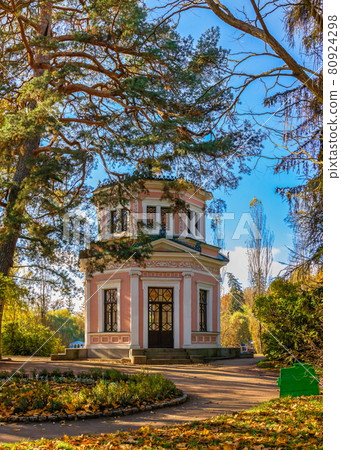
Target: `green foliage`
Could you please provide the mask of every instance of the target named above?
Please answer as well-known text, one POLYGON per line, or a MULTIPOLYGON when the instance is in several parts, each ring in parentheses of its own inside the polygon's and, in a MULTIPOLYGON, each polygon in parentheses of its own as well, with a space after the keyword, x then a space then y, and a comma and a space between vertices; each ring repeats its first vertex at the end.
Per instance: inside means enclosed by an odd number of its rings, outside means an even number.
POLYGON ((55 335, 54 337, 52 331, 48 328, 34 321, 24 323, 17 321, 12 322, 5 322, 3 329, 3 337, 2 342, 4 354, 11 355, 18 355, 29 356, 34 354, 37 356, 50 356, 51 353, 55 353, 63 349, 60 339, 55 335))
POLYGON ((248 342, 251 340, 251 336, 249 328, 249 317, 245 312, 241 311, 237 311, 233 312, 228 312, 222 313, 221 318, 221 344, 224 346, 239 346, 248 342))
POLYGON ((25 289, 20 289, 16 283, 14 282, 13 277, 5 276, 4 274, 0 273, 0 301, 4 303, 9 300, 14 301, 18 301, 21 296, 25 293, 25 289))
POLYGON ((58 335, 62 341, 63 345, 68 346, 72 342, 77 340, 84 341, 84 314, 82 313, 73 314, 66 309, 61 310, 51 311, 47 313, 47 323, 51 330, 59 330, 58 335))
POLYGON ((323 310, 322 299, 322 285, 316 278, 311 280, 311 285, 304 285, 288 281, 282 278, 278 278, 271 283, 268 295, 257 297, 255 301, 255 313, 258 319, 265 324, 271 333, 264 332, 263 338, 264 346, 264 353, 271 359, 277 359, 287 361, 291 361, 294 359, 280 343, 281 343, 297 358, 301 361, 311 363, 318 365, 322 365, 322 314, 323 310), (275 336, 278 341, 272 337, 275 336))
POLYGON ((239 311, 243 311, 243 306, 245 302, 244 299, 244 295, 242 285, 239 281, 232 273, 228 272, 227 274, 227 278, 228 286, 230 289, 231 302, 230 307, 230 311, 234 312, 239 311))
POLYGON ((250 327, 250 318, 244 305, 244 294, 240 283, 236 277, 231 273, 227 273, 228 277, 228 281, 230 288, 230 293, 221 299, 221 342, 223 346, 239 346, 248 342, 251 340, 250 327))
MULTIPOLYGON (((11 380, 4 385, 0 393, 0 402, 1 416, 8 417, 13 414, 29 414, 34 410, 36 414, 47 414, 52 412, 68 414, 88 412, 94 412, 98 410, 112 409, 117 407, 139 405, 175 397, 179 392, 173 382, 164 378, 162 374, 139 373, 131 376, 122 373, 114 369, 100 369, 96 372, 90 369, 88 373, 83 373, 81 378, 72 373, 64 373, 62 377, 55 377, 56 373, 45 370, 40 372, 37 379, 27 379, 19 376, 11 380)), ((9 379, 10 372, 0 374, 3 379, 9 379)))
POLYGON ((3 328, 3 350, 6 354, 13 355, 24 355, 31 356, 46 340, 46 344, 41 348, 36 356, 48 356, 52 353, 63 351, 65 347, 75 340, 84 340, 84 315, 81 313, 74 314, 65 309, 53 311, 47 311, 46 316, 42 315, 42 311, 40 307, 33 306, 22 297, 8 302, 4 313, 3 328), (65 323, 65 324, 50 340, 49 338, 65 323))
MULTIPOLYGON (((63 266, 59 248, 68 244, 62 241, 62 220, 64 215, 82 203, 88 206, 89 190, 85 182, 100 159, 113 174, 125 167, 130 174, 143 177, 162 172, 172 173, 175 166, 181 167, 180 177, 195 182, 208 178, 207 188, 218 187, 235 188, 240 180, 233 169, 236 161, 241 173, 248 173, 247 154, 260 153, 261 136, 242 123, 235 132, 222 125, 219 119, 234 98, 223 78, 228 52, 219 46, 219 31, 211 28, 195 43, 191 37, 183 38, 175 30, 175 23, 152 16, 143 3, 136 1, 97 0, 83 3, 71 13, 51 1, 51 13, 41 10, 47 5, 43 3, 32 9, 29 4, 23 5, 20 12, 32 55, 42 63, 42 71, 33 67, 11 11, 0 6, 1 12, 6 18, 2 33, 4 45, 1 55, 4 68, 0 94, 0 161, 6 168, 0 179, 0 199, 7 198, 12 191, 11 202, 6 206, 0 247, 12 238, 20 244, 19 260, 33 261, 43 254, 47 264, 58 268, 63 266), (55 34, 39 34, 33 23, 39 24, 45 13, 50 14, 49 23, 55 34), (224 171, 218 170, 220 177, 211 177, 212 172, 224 162, 224 171), (233 154, 243 140, 243 157, 233 154), (209 154, 214 163, 206 163, 202 152, 209 154)), ((122 244, 121 251, 111 253, 119 259, 125 259, 133 254, 135 259, 144 256, 143 250, 122 244)))

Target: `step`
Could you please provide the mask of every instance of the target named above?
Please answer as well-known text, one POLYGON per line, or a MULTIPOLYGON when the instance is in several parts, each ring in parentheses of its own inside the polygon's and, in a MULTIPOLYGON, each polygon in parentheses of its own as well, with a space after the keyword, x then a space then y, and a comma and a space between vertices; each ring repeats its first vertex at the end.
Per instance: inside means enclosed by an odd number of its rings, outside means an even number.
POLYGON ((187 359, 188 361, 192 360, 186 356, 183 355, 179 356, 170 356, 164 355, 166 356, 152 355, 151 355, 147 357, 148 362, 151 359, 169 359, 170 361, 174 359, 187 359))
POLYGON ((205 359, 202 355, 190 355, 190 358, 191 362, 196 363, 203 363, 205 359))
POLYGON ((153 351, 150 351, 146 352, 147 357, 156 357, 154 356, 167 358, 170 357, 178 357, 187 358, 188 356, 187 352, 165 352, 153 351))
POLYGON ((178 364, 187 364, 185 365, 191 364, 191 360, 189 359, 147 359, 147 364, 154 365, 159 365, 178 364))
POLYGON ((186 349, 182 349, 166 348, 149 348, 145 350, 148 352, 152 352, 169 353, 187 353, 187 351, 186 349))
POLYGON ((159 352, 149 351, 145 354, 150 355, 158 355, 167 357, 170 356, 175 356, 188 357, 188 353, 186 352, 159 352))

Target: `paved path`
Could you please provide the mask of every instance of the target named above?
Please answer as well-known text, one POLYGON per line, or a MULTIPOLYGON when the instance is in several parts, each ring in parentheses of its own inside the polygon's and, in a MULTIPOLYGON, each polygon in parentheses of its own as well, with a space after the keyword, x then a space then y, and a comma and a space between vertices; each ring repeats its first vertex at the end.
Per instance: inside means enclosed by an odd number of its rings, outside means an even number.
MULTIPOLYGON (((213 416, 249 408, 260 402, 278 397, 278 391, 276 381, 278 375, 255 368, 255 364, 260 358, 253 359, 243 359, 225 360, 208 364, 181 365, 167 366, 149 366, 150 370, 164 373, 166 377, 174 381, 177 386, 189 394, 190 398, 185 404, 158 410, 154 412, 144 412, 129 416, 115 418, 100 418, 77 421, 33 423, 0 424, 0 442, 17 442, 23 439, 32 440, 43 437, 48 438, 62 437, 64 435, 95 434, 134 429, 147 425, 157 427, 207 418, 213 416)), ((84 370, 90 367, 112 367, 113 363, 109 360, 76 362, 52 362, 44 358, 36 358, 24 367, 28 371, 35 367, 39 369, 45 367, 50 370, 54 367, 58 367, 62 370, 71 369, 75 371, 84 370)), ((13 361, 0 363, 0 370, 11 370, 19 367, 24 358, 16 357, 13 361)), ((115 368, 131 373, 141 369, 135 366, 114 364, 115 368)))

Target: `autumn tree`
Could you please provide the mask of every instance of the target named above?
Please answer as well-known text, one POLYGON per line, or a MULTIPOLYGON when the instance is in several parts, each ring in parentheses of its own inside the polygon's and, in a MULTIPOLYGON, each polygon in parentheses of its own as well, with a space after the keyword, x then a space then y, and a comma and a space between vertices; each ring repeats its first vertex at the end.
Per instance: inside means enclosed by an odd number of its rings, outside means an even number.
MULTIPOLYGON (((156 173, 168 173, 199 183, 209 178, 206 187, 236 187, 239 177, 234 170, 235 162, 242 173, 249 173, 244 155, 260 149, 260 138, 252 133, 248 124, 239 124, 237 129, 220 119, 227 105, 234 100, 224 76, 227 52, 218 46, 219 35, 217 30, 209 30, 195 44, 192 38, 180 38, 172 21, 161 18, 151 19, 143 3, 133 0, 18 0, 0 1, 0 59, 1 63, 0 78, 0 203, 0 274, 10 278, 16 265, 40 256, 55 269, 67 265, 68 252, 62 251, 62 217, 89 197, 87 181, 92 169, 101 164, 110 178, 120 183, 120 197, 127 197, 137 188, 136 179, 149 177, 156 173), (244 157, 236 154, 236 148, 243 148, 244 157)), ((128 242, 111 247, 111 252, 117 259, 142 258, 146 253, 143 247, 135 248, 128 242)), ((3 295, 0 299, 0 319, 6 299, 3 295)))
POLYGON ((249 326, 249 317, 248 312, 245 306, 244 292, 241 284, 237 277, 229 272, 224 273, 224 284, 226 283, 229 289, 229 293, 223 296, 221 300, 221 342, 223 346, 238 346, 251 340, 251 336, 249 326))
POLYGON ((238 279, 235 275, 229 272, 225 275, 227 275, 227 284, 229 289, 229 293, 231 297, 231 303, 230 308, 232 312, 241 311, 243 310, 243 306, 245 303, 244 299, 244 295, 242 285, 238 279))
POLYGON ((252 116, 257 127, 267 130, 269 139, 273 145, 274 154, 266 157, 274 162, 274 172, 296 172, 302 180, 302 184, 292 187, 278 187, 277 191, 289 202, 290 209, 289 220, 296 235, 289 271, 299 271, 302 276, 322 267, 322 222, 323 218, 322 201, 322 112, 323 93, 322 48, 323 27, 322 0, 286 0, 282 1, 248 0, 237 2, 230 0, 200 0, 176 1, 162 0, 162 9, 164 16, 185 14, 189 9, 202 9, 212 12, 221 19, 222 26, 228 27, 236 42, 243 39, 247 44, 247 50, 232 50, 228 57, 230 86, 235 94, 234 101, 227 105, 226 112, 237 110, 238 114, 252 116), (247 101, 251 88, 263 93, 263 105, 245 112, 247 101), (239 100, 243 105, 243 110, 239 109, 239 100))
MULTIPOLYGON (((253 225, 249 231, 249 237, 247 241, 248 269, 250 284, 253 290, 253 297, 254 299, 266 293, 269 284, 273 259, 272 252, 272 248, 274 237, 273 233, 267 228, 266 217, 262 203, 256 198, 250 202, 250 213, 253 225)), ((261 337, 262 333, 262 326, 259 322, 258 331, 258 338, 259 346, 258 351, 262 353, 262 341, 261 337)))

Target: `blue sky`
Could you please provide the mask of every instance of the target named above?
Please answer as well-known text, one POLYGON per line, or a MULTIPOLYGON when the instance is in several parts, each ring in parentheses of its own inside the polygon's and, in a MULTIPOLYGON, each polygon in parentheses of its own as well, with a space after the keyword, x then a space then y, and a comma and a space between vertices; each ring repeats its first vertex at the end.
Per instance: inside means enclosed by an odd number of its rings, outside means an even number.
MULTIPOLYGON (((249 209, 249 203, 255 196, 262 202, 267 218, 268 227, 274 232, 274 254, 273 277, 285 266, 281 263, 288 262, 288 247, 292 249, 292 231, 285 219, 288 214, 288 204, 275 191, 277 186, 293 186, 298 184, 299 180, 295 174, 280 174, 274 175, 272 166, 276 161, 268 159, 260 158, 249 163, 253 169, 251 175, 244 175, 237 189, 232 190, 228 193, 220 191, 213 192, 215 197, 224 199, 227 204, 227 212, 235 214, 235 219, 226 221, 225 228, 225 249, 230 251, 230 259, 229 270, 235 274, 246 288, 248 283, 246 247, 245 241, 248 237, 244 234, 238 240, 231 238, 243 213, 247 213, 249 209)), ((221 34, 221 46, 228 49, 233 53, 252 49, 264 50, 263 44, 245 35, 242 39, 236 39, 239 33, 224 23, 210 11, 196 9, 188 11, 182 15, 177 31, 182 35, 190 35, 196 40, 207 28, 219 26, 221 34)), ((263 89, 261 85, 252 84, 242 99, 242 103, 239 108, 242 112, 253 111, 262 111, 263 89)), ((252 66, 253 70, 261 71, 268 67, 272 66, 273 58, 261 58, 255 60, 259 67, 252 66)), ((264 141, 263 155, 270 156, 279 155, 279 151, 274 149, 274 145, 269 141, 264 141)), ((97 186, 97 181, 106 178, 103 168, 100 165, 93 175, 90 185, 97 186)), ((277 33, 282 33, 283 27, 279 19, 277 24, 273 22, 268 24, 279 40, 284 38, 277 33)), ((267 123, 272 127, 280 126, 274 118, 267 123)), ((267 118, 259 118, 260 123, 264 122, 267 118)), ((255 131, 259 128, 255 123, 255 131)))
MULTIPOLYGON (((274 253, 273 276, 277 275, 284 266, 279 262, 288 262, 289 253, 288 248, 292 248, 292 241, 293 235, 291 229, 285 220, 289 212, 288 205, 275 191, 278 186, 293 186, 299 183, 298 177, 294 173, 287 174, 283 173, 274 175, 272 166, 276 161, 263 158, 251 162, 251 167, 255 166, 250 176, 244 175, 237 189, 233 190, 228 194, 221 192, 214 192, 214 195, 225 200, 227 204, 227 211, 235 214, 235 220, 228 220, 225 225, 225 248, 230 251, 230 261, 229 268, 246 286, 248 282, 247 271, 247 260, 245 248, 245 241, 248 237, 243 235, 237 240, 232 239, 233 233, 243 213, 248 212, 250 201, 255 197, 261 200, 267 217, 268 226, 274 233, 274 253)), ((219 26, 221 37, 220 43, 223 48, 230 49, 232 53, 248 51, 252 48, 264 52, 264 44, 246 35, 239 39, 240 32, 227 25, 211 12, 203 9, 193 9, 182 14, 179 24, 178 32, 183 35, 190 35, 197 39, 207 28, 219 26)), ((252 84, 241 100, 240 111, 261 111, 264 91, 260 84, 252 84)), ((282 42, 284 37, 282 20, 278 17, 276 21, 267 22, 270 31, 282 42)), ((262 57, 257 60, 253 59, 251 64, 258 64, 258 67, 252 67, 254 71, 261 71, 273 66, 273 57, 262 57)), ((281 154, 268 139, 264 144, 263 156, 272 156, 281 154)), ((268 125, 276 127, 276 119, 270 119, 268 125)), ((259 119, 260 123, 266 119, 259 119)), ((255 124, 255 130, 259 127, 255 124)))

